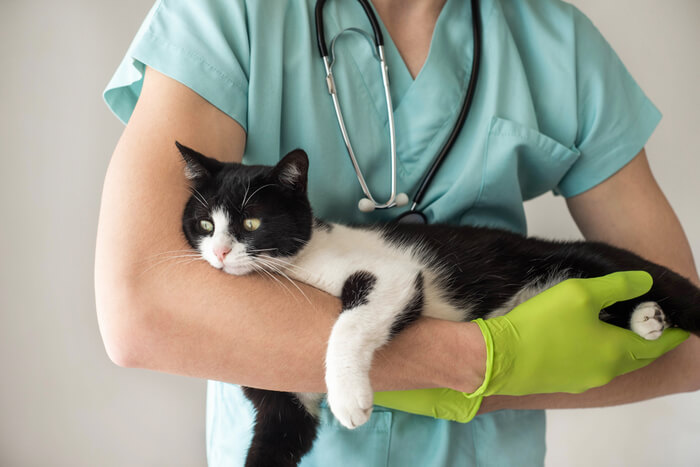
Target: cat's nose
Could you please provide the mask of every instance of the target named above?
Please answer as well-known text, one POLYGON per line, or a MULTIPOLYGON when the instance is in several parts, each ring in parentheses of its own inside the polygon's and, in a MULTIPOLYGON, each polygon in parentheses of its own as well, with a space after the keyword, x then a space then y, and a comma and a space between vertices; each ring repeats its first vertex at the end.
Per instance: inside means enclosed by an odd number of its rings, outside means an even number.
POLYGON ((214 247, 214 252, 217 258, 222 262, 223 262, 226 256, 231 252, 231 248, 229 247, 216 247, 215 249, 214 247))

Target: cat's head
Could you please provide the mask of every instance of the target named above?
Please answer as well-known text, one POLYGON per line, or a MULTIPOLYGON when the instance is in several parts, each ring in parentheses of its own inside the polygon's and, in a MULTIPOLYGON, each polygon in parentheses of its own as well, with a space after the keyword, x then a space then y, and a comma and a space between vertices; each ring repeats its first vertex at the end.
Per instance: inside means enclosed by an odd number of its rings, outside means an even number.
POLYGON ((296 150, 289 153, 275 166, 250 166, 234 163, 223 163, 175 142, 185 162, 185 175, 189 179, 192 195, 187 202, 182 219, 183 230, 190 245, 199 251, 203 258, 213 266, 230 274, 243 275, 258 269, 274 269, 273 262, 279 266, 282 261, 299 253, 311 236, 313 216, 306 192, 307 184, 308 159, 304 151, 296 150))

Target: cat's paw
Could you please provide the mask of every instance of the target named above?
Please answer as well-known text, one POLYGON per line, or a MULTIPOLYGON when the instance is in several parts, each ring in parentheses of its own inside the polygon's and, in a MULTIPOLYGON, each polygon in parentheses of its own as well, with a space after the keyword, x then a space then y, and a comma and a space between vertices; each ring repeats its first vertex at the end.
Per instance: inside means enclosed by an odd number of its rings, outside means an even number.
POLYGON ((371 415, 373 407, 373 392, 368 378, 362 378, 351 380, 347 378, 333 378, 336 380, 332 382, 327 380, 328 390, 328 404, 332 412, 338 421, 344 426, 349 429, 353 429, 362 425, 368 421, 371 415))
POLYGON ((654 340, 659 338, 665 328, 669 327, 665 314, 657 302, 643 302, 636 306, 630 318, 630 329, 642 337, 648 340, 654 340))

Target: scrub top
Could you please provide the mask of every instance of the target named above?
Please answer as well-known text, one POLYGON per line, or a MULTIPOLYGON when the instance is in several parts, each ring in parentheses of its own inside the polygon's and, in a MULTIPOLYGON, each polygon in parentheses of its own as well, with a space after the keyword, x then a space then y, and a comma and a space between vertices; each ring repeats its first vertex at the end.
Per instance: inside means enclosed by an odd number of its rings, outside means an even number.
MULTIPOLYGON (((480 76, 471 112, 456 142, 419 206, 431 222, 494 226, 526 234, 523 202, 549 191, 570 198, 595 186, 627 164, 643 147, 660 119, 660 113, 642 92, 598 30, 577 8, 557 0, 481 0, 483 48, 480 76)), ((314 0, 159 0, 151 10, 105 92, 106 103, 123 122, 127 122, 140 93, 145 65, 153 68, 186 85, 241 124, 247 133, 244 163, 273 165, 291 149, 303 148, 310 157, 309 196, 316 215, 327 220, 350 223, 385 222, 407 208, 361 213, 356 204, 363 196, 339 131, 315 40, 314 0)), ((377 407, 368 423, 353 431, 340 427, 324 404, 318 439, 301 466, 472 466, 534 466, 544 464, 545 417, 543 411, 501 411, 481 415, 465 425, 377 407)), ((465 95, 473 60, 470 1, 448 0, 437 20, 427 60, 414 80, 383 25, 396 126, 398 162, 398 190, 412 195, 453 126, 465 95)), ((379 69, 365 36, 347 31, 336 40, 336 81, 350 137, 367 182, 378 200, 388 199, 390 189, 390 159, 387 118, 379 69)), ((237 385, 211 381, 208 385, 207 446, 209 466, 242 466, 251 437, 253 409, 237 385)), ((372 31, 358 1, 330 0, 323 11, 328 42, 346 27, 372 31)))

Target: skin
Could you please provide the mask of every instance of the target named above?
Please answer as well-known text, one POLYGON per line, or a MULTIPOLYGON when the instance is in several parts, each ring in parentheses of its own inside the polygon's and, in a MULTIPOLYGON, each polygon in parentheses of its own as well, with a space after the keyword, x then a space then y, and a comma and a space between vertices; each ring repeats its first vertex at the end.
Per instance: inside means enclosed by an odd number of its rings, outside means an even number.
POLYGON ((428 55, 431 41, 435 25, 446 0, 374 0, 372 2, 377 12, 403 59, 411 75, 415 79, 422 67, 428 55))
MULTIPOLYGON (((180 229, 180 216, 188 193, 180 159, 172 141, 177 140, 223 161, 240 161, 245 147, 245 133, 239 125, 188 88, 148 68, 139 102, 116 148, 105 179, 97 241, 95 275, 98 320, 109 357, 120 366, 144 368, 277 390, 315 392, 325 391, 323 363, 328 335, 341 306, 338 299, 299 283, 309 301, 293 288, 284 291, 274 282, 258 276, 238 277, 223 275, 202 261, 161 260, 181 253, 162 254, 188 248, 180 229)), ((669 267, 698 282, 689 246, 675 215, 652 176, 643 151, 632 162, 601 185, 566 201, 585 238, 601 240, 625 247, 669 267)), ((475 324, 422 319, 377 353, 371 377, 375 390, 448 387, 471 393, 483 380, 485 354, 483 340, 475 324)), ((591 407, 620 404, 700 388, 700 365, 691 357, 700 351, 699 338, 692 338, 645 369, 620 377, 604 387, 579 395, 549 395, 487 398, 481 411, 509 408, 591 407)), ((423 66, 436 17, 426 17, 422 24, 415 8, 443 5, 444 2, 404 2, 406 22, 384 21, 413 74, 423 66), (424 25, 415 33, 423 47, 412 44, 411 26, 424 25)), ((380 13, 389 3, 375 1, 377 9, 380 13)))
MULTIPOLYGON (((109 356, 116 364, 237 383, 260 388, 290 391, 325 392, 324 357, 330 330, 341 308, 338 299, 299 283, 309 301, 291 286, 289 292, 273 282, 255 275, 240 277, 221 274, 203 261, 163 260, 188 248, 181 230, 181 211, 189 195, 181 161, 173 142, 177 140, 223 161, 241 161, 245 138, 242 127, 186 87, 149 68, 146 73, 141 97, 112 157, 105 180, 97 239, 95 281, 99 324, 109 356)), ((482 336, 475 325, 425 319, 409 329, 378 355, 371 379, 376 390, 445 386, 474 390, 483 378, 485 356, 482 336), (473 363, 466 367, 446 357, 457 352, 473 363)))
MULTIPOLYGON (((668 267, 690 279, 696 285, 700 285, 692 254, 687 239, 675 214, 653 176, 643 149, 636 158, 615 175, 591 190, 567 200, 567 205, 576 223, 586 239, 602 241, 631 250, 650 260, 668 267)), ((535 395, 518 397, 496 396, 485 399, 482 412, 504 408, 534 409, 539 408, 575 408, 611 406, 634 402, 679 392, 690 392, 700 389, 700 366, 697 356, 700 351, 700 338, 691 334, 689 339, 645 368, 619 377, 604 387, 592 389, 581 395, 561 394, 535 395)))
MULTIPOLYGON (((700 285, 691 250, 680 223, 651 172, 644 148, 635 159, 609 179, 590 190, 567 200, 567 207, 585 239, 602 241, 633 251, 650 260, 668 267, 700 285)), ((673 393, 700 390, 700 365, 695 358, 700 350, 700 338, 692 335, 688 340, 644 369, 617 378, 607 385, 579 395, 561 394, 537 395, 518 397, 495 396, 485 399, 480 412, 508 408, 566 408, 610 406, 638 401, 673 393)), ((417 76, 427 56, 435 22, 446 0, 373 0, 374 5, 413 77, 417 76)))

